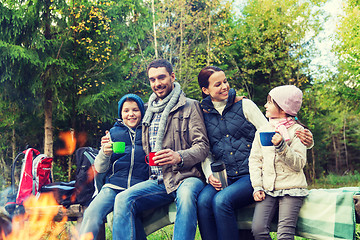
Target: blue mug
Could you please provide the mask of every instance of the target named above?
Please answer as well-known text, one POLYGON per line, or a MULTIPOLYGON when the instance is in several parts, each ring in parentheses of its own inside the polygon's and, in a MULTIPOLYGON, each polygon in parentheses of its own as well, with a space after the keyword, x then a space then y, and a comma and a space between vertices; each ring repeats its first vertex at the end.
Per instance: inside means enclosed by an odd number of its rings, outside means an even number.
POLYGON ((271 142, 272 138, 275 134, 277 132, 260 132, 260 139, 261 145, 266 146, 273 146, 273 143, 271 142))

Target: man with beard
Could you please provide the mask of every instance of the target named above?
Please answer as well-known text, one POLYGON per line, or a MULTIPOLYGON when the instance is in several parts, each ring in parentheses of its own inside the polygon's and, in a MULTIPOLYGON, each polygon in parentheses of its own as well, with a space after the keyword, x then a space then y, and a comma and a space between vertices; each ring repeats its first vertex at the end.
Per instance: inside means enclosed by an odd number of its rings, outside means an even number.
POLYGON ((139 215, 145 210, 159 207, 170 204, 175 200, 177 210, 174 228, 173 239, 194 239, 197 225, 197 207, 196 203, 198 195, 205 185, 200 169, 200 162, 205 159, 209 151, 209 144, 203 119, 202 111, 198 102, 192 99, 186 98, 180 87, 179 83, 175 82, 175 75, 171 65, 167 60, 159 59, 150 63, 147 70, 150 84, 153 91, 148 103, 148 107, 143 120, 142 136, 143 148, 146 154, 156 152, 153 160, 157 166, 150 166, 150 178, 146 181, 140 183, 117 195, 115 200, 113 228, 113 239, 135 239, 144 238, 139 229, 139 215))

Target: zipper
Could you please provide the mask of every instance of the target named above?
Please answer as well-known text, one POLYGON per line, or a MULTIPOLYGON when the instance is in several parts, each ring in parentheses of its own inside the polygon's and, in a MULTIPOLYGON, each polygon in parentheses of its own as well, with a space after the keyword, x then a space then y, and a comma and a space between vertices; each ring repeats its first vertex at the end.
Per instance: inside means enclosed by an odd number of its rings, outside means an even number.
POLYGON ((128 189, 131 185, 131 181, 132 175, 134 164, 135 147, 135 144, 136 134, 138 126, 135 128, 135 132, 133 138, 132 135, 129 130, 129 133, 132 144, 131 160, 130 165, 128 179, 128 189))

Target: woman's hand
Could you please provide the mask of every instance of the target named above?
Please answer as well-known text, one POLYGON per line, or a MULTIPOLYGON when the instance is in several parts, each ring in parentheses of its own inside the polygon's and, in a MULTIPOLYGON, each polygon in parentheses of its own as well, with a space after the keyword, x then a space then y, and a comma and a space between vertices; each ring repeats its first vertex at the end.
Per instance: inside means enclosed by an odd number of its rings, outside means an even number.
POLYGON ((209 184, 210 184, 218 191, 220 191, 222 187, 222 185, 220 181, 211 174, 208 179, 209 184))
POLYGON ((255 201, 263 201, 265 199, 265 195, 264 191, 258 191, 254 193, 253 196, 255 201))
POLYGON ((297 131, 295 133, 299 138, 302 143, 308 148, 312 146, 313 144, 313 136, 311 132, 307 129, 303 129, 305 130, 297 131))

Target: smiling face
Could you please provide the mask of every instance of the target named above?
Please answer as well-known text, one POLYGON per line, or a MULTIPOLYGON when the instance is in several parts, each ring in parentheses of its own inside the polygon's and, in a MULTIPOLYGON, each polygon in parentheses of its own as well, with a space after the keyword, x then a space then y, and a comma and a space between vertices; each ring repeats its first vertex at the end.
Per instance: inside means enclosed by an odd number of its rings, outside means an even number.
POLYGON ((141 119, 141 112, 136 102, 132 100, 126 100, 123 105, 122 108, 121 112, 121 116, 123 120, 124 124, 131 128, 134 128, 140 123, 141 119))
POLYGON ((217 102, 219 102, 227 99, 228 98, 228 94, 230 87, 225 75, 226 74, 222 71, 217 71, 219 72, 214 72, 209 78, 209 83, 208 88, 203 87, 202 90, 206 95, 210 95, 212 101, 217 102))
POLYGON ((174 87, 175 75, 173 72, 171 74, 167 71, 165 67, 159 67, 157 68, 150 68, 148 71, 149 79, 151 88, 156 95, 161 99, 163 99, 171 92, 174 87))
POLYGON ((278 106, 273 100, 270 96, 268 96, 267 101, 268 102, 264 105, 266 110, 265 116, 270 119, 284 118, 286 117, 286 113, 280 108, 278 106))

